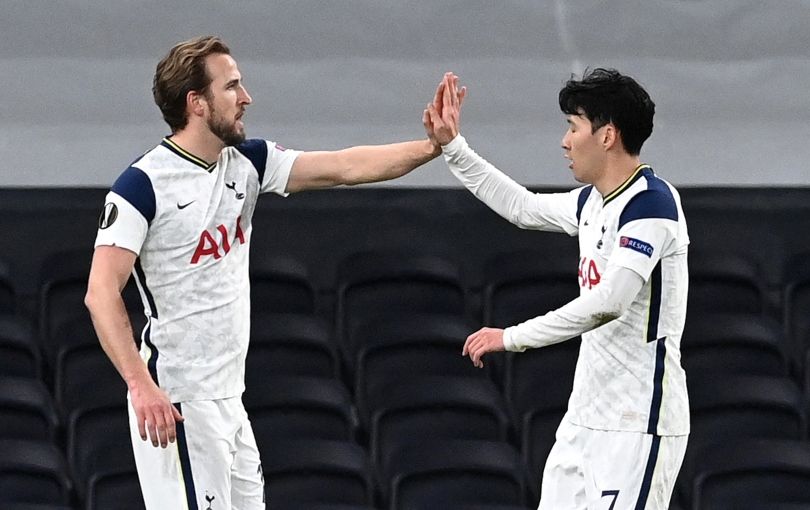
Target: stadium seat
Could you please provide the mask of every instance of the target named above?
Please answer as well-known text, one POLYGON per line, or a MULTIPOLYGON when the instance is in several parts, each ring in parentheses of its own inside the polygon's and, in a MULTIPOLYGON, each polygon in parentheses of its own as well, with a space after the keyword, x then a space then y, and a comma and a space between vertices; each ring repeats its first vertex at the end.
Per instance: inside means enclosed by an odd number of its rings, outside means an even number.
POLYGON ((711 378, 688 378, 691 413, 691 432, 684 462, 679 476, 678 491, 683 501, 689 501, 693 478, 704 461, 705 451, 717 445, 728 445, 731 440, 735 445, 751 438, 762 439, 797 440, 804 438, 806 418, 801 393, 796 384, 788 378, 737 375, 724 377, 721 381, 711 378))
POLYGON ((131 444, 126 400, 112 399, 107 402, 97 402, 76 407, 71 411, 67 425, 67 462, 72 477, 76 482, 76 492, 82 501, 88 500, 88 484, 98 469, 108 470, 112 458, 117 466, 130 467, 134 470, 134 460, 131 444))
POLYGON ((117 510, 144 510, 145 506, 137 473, 134 463, 130 464, 122 463, 120 459, 114 456, 101 457, 98 463, 94 465, 91 476, 87 482, 85 490, 85 510, 104 510, 113 508, 117 510))
POLYGON ((689 281, 688 316, 692 317, 707 313, 726 312, 760 314, 768 312, 768 302, 763 284, 764 280, 761 269, 755 262, 733 254, 694 250, 689 253, 689 281))
POLYGON ((34 503, 58 505, 66 505, 70 503, 70 493, 72 485, 63 456, 52 442, 15 439, 0 439, 0 508, 4 508, 6 503, 34 503))
POLYGON ((375 387, 397 381, 415 380, 427 375, 443 375, 463 377, 486 378, 489 371, 475 368, 469 359, 460 355, 465 339, 476 328, 461 317, 450 315, 424 314, 404 314, 400 317, 371 320, 358 329, 356 339, 358 344, 355 363, 356 373, 354 378, 355 398, 360 412, 366 412, 365 403, 367 396, 375 387))
POLYGON ((354 360, 352 354, 358 352, 352 333, 367 320, 388 316, 397 316, 404 313, 431 313, 464 316, 466 312, 466 296, 458 268, 450 262, 437 256, 400 252, 389 252, 382 251, 357 253, 341 261, 337 269, 336 296, 336 331, 347 363, 351 366, 354 360))
MULTIPOLYGON (((55 334, 61 324, 76 320, 84 320, 89 323, 89 314, 84 304, 90 267, 93 253, 92 248, 87 250, 71 251, 53 253, 44 260, 40 271, 39 292, 39 335, 47 360, 51 361, 55 359, 58 344, 55 334)), ((145 322, 142 303, 134 279, 130 278, 122 293, 126 307, 129 313, 133 326, 134 334, 137 338, 145 322)))
POLYGON ((307 439, 354 440, 357 427, 357 418, 348 390, 336 379, 294 376, 268 378, 262 387, 250 387, 244 394, 243 400, 258 444, 274 444, 285 439, 307 439))
POLYGON ((789 503, 810 505, 810 443, 802 441, 755 439, 740 442, 731 448, 727 442, 703 450, 700 463, 692 481, 692 510, 713 510, 719 508, 774 508, 777 504, 789 503))
POLYGON ((284 439, 259 445, 265 479, 265 491, 268 508, 285 508, 299 503, 301 508, 310 508, 309 504, 343 504, 359 506, 366 505, 373 506, 373 490, 366 452, 358 445, 352 442, 317 439, 284 439))
POLYGON ((7 377, 0 377, 0 438, 7 439, 23 439, 47 441, 56 441, 59 422, 53 400, 44 384, 39 380, 27 378, 7 377))
POLYGON ((289 313, 312 314, 317 311, 317 292, 308 269, 303 263, 289 256, 256 254, 251 257, 250 266, 251 296, 251 310, 252 318, 258 318, 267 313, 289 313))
POLYGON ((415 443, 405 444, 386 453, 382 461, 382 474, 384 494, 389 510, 427 510, 451 508, 469 508, 474 505, 505 505, 520 506, 525 505, 525 470, 516 451, 507 442, 452 439, 432 440, 423 438, 415 443))
POLYGON ((14 282, 12 276, 11 268, 6 261, 0 259, 0 316, 5 315, 13 315, 18 312, 17 300, 14 282))
POLYGON ((532 503, 536 507, 541 495, 542 476, 546 461, 556 439, 556 432, 567 410, 567 404, 560 405, 556 405, 525 411, 522 416, 521 425, 521 456, 528 469, 529 490, 532 497, 532 503))
POLYGON ((515 325, 558 308, 579 296, 579 288, 577 284, 577 259, 575 254, 570 258, 546 251, 514 251, 497 254, 485 263, 483 274, 484 281, 483 300, 484 325, 501 328, 515 325))
POLYGON ((0 316, 0 377, 7 376, 42 378, 42 363, 40 349, 30 329, 21 318, 0 316))
POLYGON ((98 343, 93 344, 81 345, 60 351, 56 366, 54 394, 58 411, 64 417, 69 416, 70 412, 77 407, 99 402, 107 403, 117 398, 122 404, 126 402, 126 385, 112 363, 98 343))
POLYGON ((322 319, 313 315, 286 313, 275 313, 258 315, 251 320, 251 339, 246 362, 246 385, 249 391, 254 386, 263 386, 262 381, 270 376, 292 375, 335 378, 340 377, 340 358, 330 333, 328 324, 322 319))
POLYGON ((795 373, 804 375, 810 381, 810 366, 804 362, 806 353, 810 352, 810 311, 810 251, 791 257, 786 266, 784 273, 786 275, 783 296, 783 320, 787 337, 790 345, 789 351, 795 373))
POLYGON ((780 326, 773 320, 765 316, 743 313, 715 313, 692 316, 688 316, 681 343, 682 363, 688 377, 699 377, 703 378, 714 375, 720 380, 728 374, 740 374, 778 376, 788 376, 788 364, 785 353, 785 341, 780 326))
POLYGON ((484 378, 441 376, 425 376, 416 380, 404 381, 392 381, 388 384, 375 387, 368 397, 368 416, 363 417, 367 420, 371 447, 372 461, 376 467, 387 451, 400 445, 404 438, 457 438, 505 441, 512 439, 511 421, 503 398, 493 383, 484 378))
POLYGON ((523 416, 526 412, 544 408, 566 408, 572 389, 581 340, 577 337, 560 343, 536 349, 531 349, 518 353, 507 353, 505 360, 504 380, 503 385, 505 395, 514 415, 518 417, 523 416))
POLYGON ((20 503, 3 503, 3 510, 75 510, 75 507, 67 505, 55 504, 20 503))

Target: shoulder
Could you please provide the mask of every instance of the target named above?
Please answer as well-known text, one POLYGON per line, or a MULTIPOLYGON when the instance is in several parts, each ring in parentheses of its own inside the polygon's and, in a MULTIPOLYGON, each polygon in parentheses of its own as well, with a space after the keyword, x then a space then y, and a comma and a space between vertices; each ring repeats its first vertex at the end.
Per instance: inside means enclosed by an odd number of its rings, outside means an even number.
POLYGON ((646 187, 638 192, 626 203, 620 216, 619 228, 632 221, 643 219, 662 219, 678 221, 679 217, 679 210, 676 196, 668 183, 651 172, 645 172, 646 187))
POLYGON ((112 185, 111 191, 119 196, 128 202, 134 207, 149 221, 153 219, 155 215, 156 206, 155 195, 152 181, 145 171, 134 164, 124 170, 112 185))

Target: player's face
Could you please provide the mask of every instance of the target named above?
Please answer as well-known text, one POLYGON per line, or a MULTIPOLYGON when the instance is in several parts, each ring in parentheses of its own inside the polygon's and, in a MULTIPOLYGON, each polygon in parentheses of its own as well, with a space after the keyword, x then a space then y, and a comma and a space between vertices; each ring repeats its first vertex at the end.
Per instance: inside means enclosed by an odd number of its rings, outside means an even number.
POLYGON ((604 168, 606 155, 600 140, 603 136, 604 126, 593 132, 590 120, 585 115, 567 115, 568 129, 563 137, 561 145, 564 150, 564 157, 570 161, 569 167, 572 171, 574 177, 578 182, 593 184, 604 168))
POLYGON ((240 74, 235 61, 230 55, 220 54, 207 56, 206 69, 212 79, 206 97, 209 107, 207 122, 209 128, 212 133, 222 140, 225 145, 236 145, 245 141, 245 131, 242 119, 246 106, 251 103, 252 99, 242 84, 240 74))

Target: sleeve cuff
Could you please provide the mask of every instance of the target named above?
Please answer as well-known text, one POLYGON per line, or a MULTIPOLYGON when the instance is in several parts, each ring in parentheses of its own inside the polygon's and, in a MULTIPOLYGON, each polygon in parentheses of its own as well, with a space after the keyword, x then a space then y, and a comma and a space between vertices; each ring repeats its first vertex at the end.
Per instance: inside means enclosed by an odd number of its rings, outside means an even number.
POLYGON ((505 351, 516 352, 520 350, 515 344, 513 337, 515 330, 514 326, 504 329, 503 339, 504 347, 505 351))
POLYGON ((462 150, 467 146, 466 139, 459 133, 456 137, 447 144, 442 146, 442 151, 444 155, 448 158, 453 158, 457 157, 462 150))

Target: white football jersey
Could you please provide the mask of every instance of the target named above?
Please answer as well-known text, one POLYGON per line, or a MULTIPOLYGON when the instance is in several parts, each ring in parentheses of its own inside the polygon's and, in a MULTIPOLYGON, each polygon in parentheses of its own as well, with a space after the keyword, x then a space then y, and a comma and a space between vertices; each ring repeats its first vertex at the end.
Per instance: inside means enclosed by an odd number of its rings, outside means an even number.
POLYGON ((244 390, 244 370, 250 327, 249 273, 248 266, 253 213, 258 195, 266 191, 284 195, 293 162, 300 152, 285 149, 269 141, 254 139, 223 150, 215 163, 209 164, 184 150, 167 137, 157 146, 143 155, 121 174, 108 193, 95 244, 123 247, 138 255, 133 272, 144 304, 147 323, 142 333, 141 354, 153 378, 173 402, 240 396, 244 390))
POLYGON ((680 363, 680 343, 685 321, 688 287, 687 257, 689 238, 679 195, 671 185, 655 175, 649 166, 641 165, 629 180, 604 199, 594 187, 587 186, 576 193, 576 203, 572 202, 569 209, 576 212, 580 247, 579 280, 581 295, 591 292, 609 266, 616 265, 633 270, 645 280, 643 287, 624 314, 602 326, 583 334, 568 415, 575 424, 598 429, 645 432, 660 435, 680 435, 689 433, 689 411, 685 374, 680 363))
POLYGON ((615 191, 604 197, 591 185, 565 193, 535 194, 512 180, 473 151, 461 135, 442 149, 449 167, 465 186, 500 215, 522 228, 559 232, 579 236, 580 259, 578 271, 581 297, 566 306, 504 330, 505 349, 517 351, 553 344, 581 334, 582 340, 567 417, 575 424, 593 429, 647 433, 661 435, 681 435, 689 433, 689 410, 685 374, 680 363, 680 342, 685 321, 688 287, 687 257, 689 237, 678 193, 670 184, 656 176, 648 165, 642 165, 615 191), (642 278, 643 284, 627 308, 616 318, 606 309, 599 319, 592 313, 580 314, 587 296, 598 289, 604 275, 628 270, 642 278))

